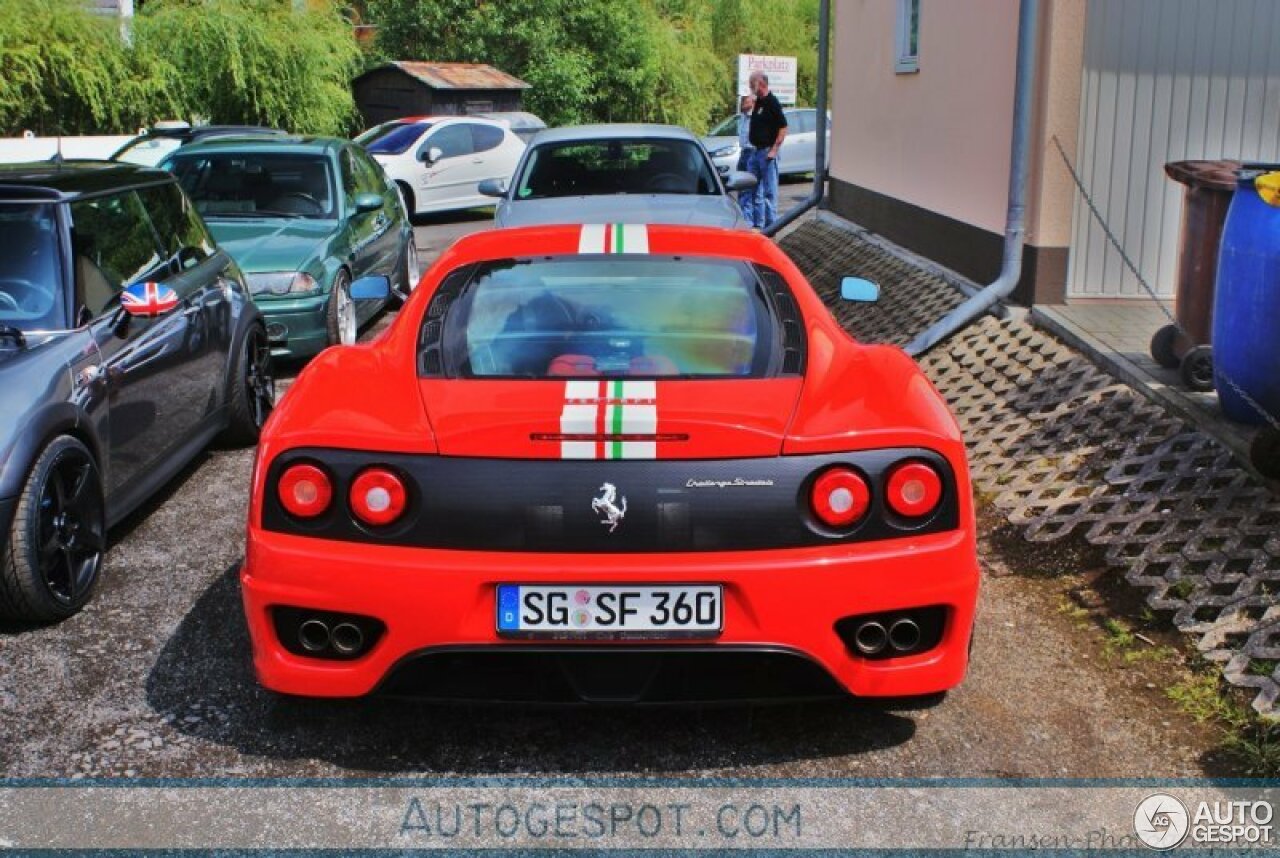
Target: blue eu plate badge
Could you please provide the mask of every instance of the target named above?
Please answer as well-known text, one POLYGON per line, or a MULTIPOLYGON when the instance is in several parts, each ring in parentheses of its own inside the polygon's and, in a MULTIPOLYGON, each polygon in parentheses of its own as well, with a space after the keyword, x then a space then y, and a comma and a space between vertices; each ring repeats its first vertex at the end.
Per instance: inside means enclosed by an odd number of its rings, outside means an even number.
POLYGON ((519 586, 503 585, 499 587, 498 610, 498 627, 500 631, 517 631, 519 627, 518 613, 519 609, 519 586))

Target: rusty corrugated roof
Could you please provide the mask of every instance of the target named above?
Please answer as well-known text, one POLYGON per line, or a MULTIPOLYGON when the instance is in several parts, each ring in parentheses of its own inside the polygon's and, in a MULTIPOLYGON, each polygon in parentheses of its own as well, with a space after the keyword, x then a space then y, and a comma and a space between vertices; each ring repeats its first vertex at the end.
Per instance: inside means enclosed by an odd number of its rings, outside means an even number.
POLYGON ((435 89, 526 89, 531 85, 488 64, 472 63, 399 61, 391 64, 435 89))

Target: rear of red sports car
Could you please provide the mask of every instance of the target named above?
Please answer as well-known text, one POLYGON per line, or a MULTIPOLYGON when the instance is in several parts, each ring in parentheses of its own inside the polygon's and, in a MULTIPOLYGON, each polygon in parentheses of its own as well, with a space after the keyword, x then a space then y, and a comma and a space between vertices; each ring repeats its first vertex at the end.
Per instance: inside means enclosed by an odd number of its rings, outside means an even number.
POLYGON ((978 584, 973 515, 962 438, 945 404, 914 363, 896 348, 857 345, 839 328, 793 264, 766 238, 724 231, 614 225, 486 232, 460 241, 431 269, 387 332, 371 345, 330 349, 305 369, 271 418, 258 451, 242 585, 257 674, 267 688, 296 695, 357 696, 379 691, 439 699, 651 703, 929 694, 951 688, 965 676, 978 584))

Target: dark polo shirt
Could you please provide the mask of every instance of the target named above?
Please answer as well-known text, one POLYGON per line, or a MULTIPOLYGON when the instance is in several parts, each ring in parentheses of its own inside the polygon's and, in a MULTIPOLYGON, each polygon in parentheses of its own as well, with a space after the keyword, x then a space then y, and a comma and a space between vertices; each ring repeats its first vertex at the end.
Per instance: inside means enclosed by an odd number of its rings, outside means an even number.
POLYGON ((766 149, 772 147, 776 141, 780 130, 788 124, 778 99, 771 92, 762 98, 757 98, 750 120, 749 129, 749 139, 752 145, 758 149, 766 149))

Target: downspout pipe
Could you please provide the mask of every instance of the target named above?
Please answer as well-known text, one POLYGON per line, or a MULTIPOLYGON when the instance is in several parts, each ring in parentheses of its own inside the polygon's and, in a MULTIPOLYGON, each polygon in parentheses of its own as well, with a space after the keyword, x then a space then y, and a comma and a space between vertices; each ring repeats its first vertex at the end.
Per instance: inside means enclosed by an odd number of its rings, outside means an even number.
POLYGON ((1025 229, 1025 215, 1031 134, 1032 107, 1036 70, 1036 59, 1040 11, 1040 0, 1020 0, 1014 107, 1008 204, 1002 267, 998 277, 941 319, 905 347, 912 357, 918 356, 981 316, 1013 292, 1021 277, 1025 229))
POLYGON ((773 236, 823 200, 826 181, 826 171, 829 50, 830 0, 820 0, 818 28, 818 54, 816 108, 816 133, 814 183, 811 194, 764 230, 764 235, 773 236))

